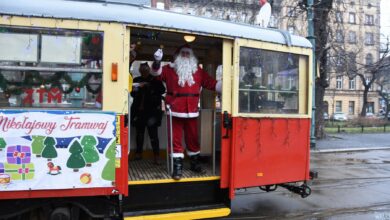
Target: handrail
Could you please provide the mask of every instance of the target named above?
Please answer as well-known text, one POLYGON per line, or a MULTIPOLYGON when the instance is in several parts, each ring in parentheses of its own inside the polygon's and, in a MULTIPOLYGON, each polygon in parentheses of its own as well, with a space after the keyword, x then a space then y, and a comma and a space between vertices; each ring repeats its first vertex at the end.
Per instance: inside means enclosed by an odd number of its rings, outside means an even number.
POLYGON ((169 174, 172 174, 173 170, 173 137, 172 120, 172 112, 170 106, 171 105, 166 105, 166 109, 168 110, 169 114, 169 123, 167 122, 168 131, 169 131, 168 135, 169 141, 169 149, 167 146, 167 154, 166 152, 167 158, 167 170, 169 174), (172 156, 169 155, 172 154, 172 156))

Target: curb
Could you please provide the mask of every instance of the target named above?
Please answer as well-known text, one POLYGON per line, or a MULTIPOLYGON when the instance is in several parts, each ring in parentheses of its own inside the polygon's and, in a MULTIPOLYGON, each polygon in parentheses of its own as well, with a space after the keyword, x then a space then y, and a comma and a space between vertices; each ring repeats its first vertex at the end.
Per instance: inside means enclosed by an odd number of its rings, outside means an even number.
POLYGON ((333 149, 311 149, 310 152, 313 153, 330 153, 345 152, 362 151, 379 150, 389 150, 390 148, 390 147, 366 147, 364 148, 351 148, 333 149))

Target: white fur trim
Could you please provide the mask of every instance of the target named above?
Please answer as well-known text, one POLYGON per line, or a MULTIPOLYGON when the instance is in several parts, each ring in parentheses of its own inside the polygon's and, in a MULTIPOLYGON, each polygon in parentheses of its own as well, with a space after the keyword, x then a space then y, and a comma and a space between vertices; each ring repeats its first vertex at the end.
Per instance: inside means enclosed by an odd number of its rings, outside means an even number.
POLYGON ((174 153, 172 154, 173 158, 184 158, 184 154, 182 153, 174 153))
POLYGON ((160 64, 160 68, 157 70, 153 70, 155 69, 151 68, 151 73, 150 71, 151 75, 156 76, 157 76, 161 75, 162 71, 162 68, 160 64))
POLYGON ((222 80, 221 80, 217 82, 216 86, 216 90, 218 93, 222 93, 222 80))
POLYGON ((193 156, 201 154, 200 153, 200 151, 195 152, 191 152, 187 150, 187 155, 189 156, 193 156))
POLYGON ((182 118, 194 118, 199 116, 199 112, 182 113, 177 112, 171 112, 172 114, 172 116, 182 118))
POLYGON ((171 68, 175 68, 175 63, 169 63, 169 65, 171 68))

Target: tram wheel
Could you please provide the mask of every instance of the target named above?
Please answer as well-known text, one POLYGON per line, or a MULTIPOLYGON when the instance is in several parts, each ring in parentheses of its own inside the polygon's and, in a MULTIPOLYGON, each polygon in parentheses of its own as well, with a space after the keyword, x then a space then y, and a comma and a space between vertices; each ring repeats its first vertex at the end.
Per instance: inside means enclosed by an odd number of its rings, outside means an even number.
POLYGON ((69 208, 65 207, 60 207, 56 208, 51 212, 49 220, 71 220, 71 213, 69 208))

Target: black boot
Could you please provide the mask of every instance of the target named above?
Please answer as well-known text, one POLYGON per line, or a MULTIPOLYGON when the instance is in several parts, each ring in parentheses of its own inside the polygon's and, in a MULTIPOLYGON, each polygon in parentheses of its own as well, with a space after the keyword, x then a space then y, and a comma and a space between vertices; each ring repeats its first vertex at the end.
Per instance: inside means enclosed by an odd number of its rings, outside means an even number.
POLYGON ((196 173, 202 173, 204 172, 200 164, 199 159, 199 155, 192 155, 194 156, 190 156, 190 170, 196 173))
POLYGON ((172 178, 175 180, 180 180, 182 176, 183 160, 182 158, 173 158, 173 171, 172 178))

